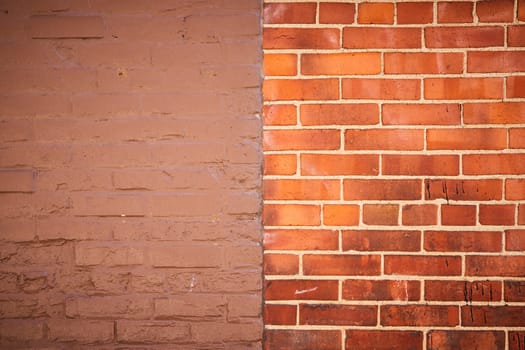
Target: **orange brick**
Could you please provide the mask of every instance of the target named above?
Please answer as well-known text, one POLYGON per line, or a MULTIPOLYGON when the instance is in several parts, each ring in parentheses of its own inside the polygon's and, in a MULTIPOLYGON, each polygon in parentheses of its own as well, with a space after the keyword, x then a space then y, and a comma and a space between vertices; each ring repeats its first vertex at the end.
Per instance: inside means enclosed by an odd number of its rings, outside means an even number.
POLYGON ((476 7, 476 11, 478 18, 480 22, 513 22, 514 18, 514 0, 485 0, 477 2, 476 7))
POLYGON ((297 163, 297 159, 296 155, 292 154, 268 154, 264 156, 264 175, 292 175, 296 173, 297 163))
POLYGON ((308 75, 348 75, 371 74, 378 74, 381 70, 381 58, 379 53, 338 53, 334 54, 305 54, 301 55, 301 69, 303 74, 308 75))
POLYGON ((263 224, 269 226, 316 226, 320 224, 320 207, 316 205, 283 204, 265 204, 263 207, 263 224))
POLYGON ((438 206, 431 204, 422 204, 420 205, 404 205, 402 208, 402 224, 407 226, 432 225, 437 225, 437 212, 438 206))
POLYGON ((465 276, 496 276, 521 277, 523 274, 523 267, 525 263, 525 256, 491 256, 474 255, 470 256, 466 256, 466 267, 465 276))
POLYGON ((430 48, 475 48, 488 47, 503 46, 504 42, 504 32, 503 27, 489 26, 477 26, 475 27, 431 27, 425 28, 425 38, 426 46, 430 48))
POLYGON ((343 29, 343 48, 363 49, 370 48, 421 48, 421 29, 417 28, 388 28, 366 27, 347 27, 343 29))
POLYGON ((420 251, 421 233, 418 231, 414 231, 398 230, 394 231, 388 230, 346 230, 342 232, 342 237, 343 251, 353 250, 364 251, 420 251))
POLYGON ((384 58, 385 60, 384 65, 385 73, 390 74, 442 74, 463 73, 463 53, 385 53, 384 58))
POLYGON ((265 200, 327 200, 331 199, 333 200, 340 199, 340 191, 339 180, 312 180, 308 179, 294 180, 282 180, 265 180, 263 184, 263 196, 265 200))
POLYGON ((464 122, 467 124, 520 124, 525 123, 525 103, 518 102, 514 103, 508 102, 510 103, 499 102, 501 103, 468 103, 464 104, 464 122))
POLYGON ((510 129, 509 132, 509 147, 512 148, 525 148, 525 128, 517 128, 515 129, 510 129))
POLYGON ((371 2, 367 3, 358 3, 358 23, 363 24, 393 24, 394 20, 394 4, 390 3, 371 2))
POLYGON ((350 24, 354 22, 355 12, 355 4, 349 3, 339 3, 321 2, 319 5, 319 23, 326 24, 350 24))
POLYGON ((305 275, 379 275, 381 268, 381 259, 379 255, 323 255, 319 254, 311 255, 308 254, 303 256, 303 270, 305 275))
POLYGON ((347 79, 343 79, 342 86, 342 94, 343 98, 352 99, 368 99, 391 100, 415 100, 420 98, 420 81, 415 79, 363 79, 349 78, 347 79))
MULTIPOLYGON (((508 36, 507 41, 509 46, 514 47, 525 47, 525 26, 521 25, 517 25, 515 26, 508 26, 508 36)), ((521 9, 525 8, 525 4, 521 4, 520 9, 521 9)), ((525 9, 521 11, 525 14, 525 9)), ((521 19, 525 21, 525 17, 521 19)))
POLYGON ((303 230, 292 229, 288 230, 266 230, 264 233, 264 248, 268 250, 337 250, 339 245, 338 232, 330 230, 303 230))
POLYGON ((468 72, 521 72, 525 71, 525 51, 511 51, 507 52, 503 51, 494 51, 492 52, 469 52, 467 58, 467 68, 468 72))
POLYGON ((459 175, 459 157, 455 155, 382 155, 382 175, 403 175, 407 176, 422 175, 459 175))
POLYGON ((266 101, 279 100, 334 100, 339 98, 339 84, 337 79, 300 79, 293 80, 274 79, 270 80, 266 80, 263 84, 263 96, 266 101))
POLYGON ((479 222, 483 225, 515 225, 515 212, 516 208, 515 205, 495 205, 481 204, 479 208, 479 222))
POLYGON ((432 150, 462 150, 466 149, 471 150, 498 150, 505 149, 507 145, 507 130, 503 129, 493 129, 485 128, 481 129, 467 128, 461 129, 431 129, 427 130, 427 149, 432 150))
POLYGON ((359 221, 360 209, 358 205, 331 204, 325 204, 323 207, 323 224, 330 226, 345 226, 358 225, 359 221))
POLYGON ((441 224, 451 226, 462 226, 464 225, 475 226, 477 221, 476 212, 477 214, 476 206, 464 205, 441 205, 441 224))
POLYGON ((525 250, 525 230, 521 230, 517 229, 515 230, 506 230, 505 233, 505 249, 509 251, 521 251, 525 250))
POLYGON ((297 75, 297 55, 293 54, 264 54, 263 63, 263 71, 265 76, 271 76, 273 75, 277 76, 281 75, 286 76, 290 76, 297 75))
POLYGON ((476 180, 434 179, 425 180, 425 190, 426 194, 425 199, 430 200, 438 199, 455 200, 484 201, 493 200, 502 200, 502 181, 498 179, 476 180))
POLYGON ((381 305, 380 312, 381 317, 380 324, 384 326, 446 326, 451 327, 459 325, 459 309, 455 306, 427 305, 381 305))
POLYGON ((507 97, 512 98, 525 98, 525 76, 511 76, 513 77, 508 77, 506 83, 506 89, 507 97))
POLYGON ((388 300, 417 301, 420 297, 420 285, 418 281, 396 280, 382 280, 378 281, 364 280, 347 280, 343 282, 342 295, 343 299, 348 300, 388 300))
POLYGON ((299 271, 299 256, 291 254, 264 254, 263 266, 263 270, 265 275, 296 275, 299 271))
POLYGON ((505 184, 505 195, 506 199, 511 200, 524 200, 525 198, 525 180, 523 179, 506 179, 505 184))
POLYGON ((379 156, 375 155, 348 155, 326 154, 301 154, 301 175, 313 175, 317 176, 322 175, 377 175, 379 172, 379 156))
POLYGON ((421 180, 369 180, 349 179, 343 181, 344 197, 345 200, 414 200, 421 199, 421 180))
POLYGON ((522 225, 525 224, 525 205, 521 204, 518 207, 518 224, 522 225))
POLYGON ((339 130, 305 130, 266 130, 263 134, 263 147, 265 151, 274 150, 332 150, 339 149, 340 145, 340 134, 339 130))
POLYGON ((377 129, 355 130, 350 129, 345 131, 345 150, 421 150, 423 147, 423 134, 422 130, 406 129, 377 129))
POLYGON ((518 19, 521 21, 525 21, 525 4, 524 0, 518 0, 518 19))
POLYGON ((377 306, 338 305, 328 305, 302 304, 299 307, 299 324, 306 325, 329 325, 352 326, 372 326, 377 324, 377 306))
POLYGON ((282 105, 265 105, 263 108, 263 117, 265 125, 294 125, 297 123, 296 108, 294 105, 282 105))
POLYGON ((412 255, 408 256, 385 256, 385 274, 392 275, 433 276, 457 276, 461 275, 461 257, 457 256, 417 256, 412 255))
POLYGON ((383 104, 383 123, 386 125, 460 125, 460 106, 457 104, 383 104))
POLYGON ((379 123, 379 109, 377 104, 331 104, 302 104, 300 108, 301 123, 304 125, 361 125, 371 125, 379 123))
POLYGON ((401 2, 396 4, 397 8, 397 24, 425 24, 433 22, 433 3, 418 2, 414 2, 406 3, 401 2))
POLYGON ((318 29, 316 28, 264 28, 263 33, 263 49, 338 49, 340 46, 340 33, 339 29, 327 28, 318 29))
POLYGON ((462 2, 438 2, 437 15, 438 23, 473 23, 473 2, 462 1, 462 2))
POLYGON ((265 3, 263 9, 263 22, 266 24, 302 24, 315 23, 316 13, 316 3, 265 3))
POLYGON ((264 306, 264 316, 265 324, 272 325, 295 325, 297 322, 296 318, 297 310, 297 306, 293 305, 280 305, 268 304, 264 306))
POLYGON ((399 206, 391 204, 392 205, 366 204, 363 207, 363 223, 369 225, 398 225, 399 206))
POLYGON ((494 231, 478 232, 480 231, 426 231, 424 234, 425 238, 424 243, 424 249, 427 251, 454 252, 501 252, 502 248, 502 233, 494 231))
POLYGON ((463 155, 463 173, 466 175, 499 174, 511 174, 520 175, 525 173, 525 154, 475 154, 471 155, 463 155))
POLYGON ((432 301, 463 301, 467 302, 478 301, 497 301, 501 300, 502 294, 501 282, 497 281, 473 281, 475 282, 446 280, 447 281, 433 280, 425 281, 425 300, 432 301))
POLYGON ((500 78, 428 78, 424 80, 424 95, 426 99, 490 99, 503 98, 503 80, 500 78))
POLYGON ((334 280, 269 280, 265 281, 264 295, 266 300, 338 300, 338 281, 334 280))

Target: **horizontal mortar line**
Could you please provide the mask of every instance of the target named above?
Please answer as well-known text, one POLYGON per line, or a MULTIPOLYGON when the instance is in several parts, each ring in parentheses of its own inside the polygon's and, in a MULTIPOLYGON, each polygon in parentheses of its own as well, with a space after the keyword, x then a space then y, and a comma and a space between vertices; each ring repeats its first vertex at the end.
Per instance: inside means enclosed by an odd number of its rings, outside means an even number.
POLYGON ((283 80, 281 79, 291 80, 302 79, 300 80, 315 79, 331 79, 335 78, 350 79, 381 79, 390 78, 396 80, 414 80, 435 79, 442 78, 440 79, 477 78, 506 78, 510 76, 524 76, 521 74, 515 74, 504 72, 491 72, 483 73, 477 72, 455 73, 376 73, 369 73, 371 74, 357 73, 335 74, 303 74, 279 76, 273 75, 264 77, 264 80, 283 80))
POLYGON ((365 331, 369 330, 372 331, 420 331, 425 333, 435 331, 450 331, 454 332, 469 331, 499 331, 503 332, 508 331, 525 331, 525 326, 521 327, 497 326, 462 326, 464 325, 446 326, 391 326, 383 325, 363 326, 341 325, 334 326, 312 325, 266 325, 263 327, 267 330, 302 330, 306 331, 311 330, 333 330, 344 331, 348 330, 365 331))
MULTIPOLYGON (((320 180, 331 179, 335 180, 356 179, 361 179, 365 178, 374 179, 385 179, 390 177, 385 175, 358 175, 360 174, 352 175, 309 175, 295 174, 293 175, 264 175, 262 180, 320 180)), ((482 176, 475 176, 433 175, 418 176, 422 180, 446 180, 469 181, 500 180, 519 180, 523 180, 523 175, 504 175, 505 177, 501 178, 502 175, 496 175, 492 176, 488 175, 482 176)), ((498 199, 482 200, 457 200, 451 199, 448 201, 457 201, 461 202, 468 201, 472 202, 499 201, 498 199)), ((397 177, 390 176, 393 179, 406 179, 402 176, 395 176, 397 177)), ((444 198, 436 198, 433 200, 447 200, 444 198)), ((380 203, 387 201, 378 199, 377 202, 380 203)), ((272 153, 267 155, 280 155, 272 153)), ((288 155, 288 153, 282 155, 288 155)), ((352 154, 347 154, 351 156, 352 154)))
POLYGON ((395 29, 400 28, 425 29, 429 29, 463 27, 489 27, 498 28, 512 26, 519 23, 509 22, 483 22, 475 23, 471 22, 453 23, 429 23, 407 24, 381 23, 361 23, 357 22, 341 24, 333 23, 262 23, 263 29, 270 28, 297 28, 306 29, 310 28, 315 29, 341 29, 350 28, 354 29, 359 28, 376 28, 395 29))
MULTIPOLYGON (((302 229, 300 230, 309 229, 338 230, 357 230, 361 229, 374 230, 415 230, 438 231, 444 227, 442 225, 424 226, 367 226, 363 225, 357 226, 323 226, 319 225, 305 226, 298 225, 282 226, 271 226, 265 225, 264 229, 269 230, 302 229)), ((501 230, 499 231, 518 229, 524 229, 525 225, 487 226, 480 226, 448 226, 449 229, 456 228, 456 230, 467 231, 473 231, 473 228, 485 228, 479 231, 490 231, 501 230)))
MULTIPOLYGON (((525 124, 464 124, 466 125, 452 124, 447 125, 443 124, 438 124, 434 125, 430 124, 390 124, 386 125, 378 122, 374 124, 324 124, 306 125, 302 124, 288 125, 267 125, 263 126, 263 131, 270 130, 338 130, 342 131, 351 130, 373 130, 379 128, 383 130, 396 130, 400 129, 423 130, 423 131, 436 129, 445 130, 476 130, 513 129, 512 125, 517 125, 513 128, 521 128, 525 127, 525 124)), ((477 151, 500 151, 506 149, 512 150, 520 148, 511 148, 503 147, 499 149, 482 149, 478 148, 470 149, 454 149, 452 150, 460 152, 477 151)), ((339 113, 341 116, 358 114, 354 112, 355 113, 339 113)), ((441 149, 433 149, 429 151, 441 151, 441 149)), ((442 149, 444 150, 450 151, 451 149, 442 149)))
POLYGON ((263 54, 273 53, 294 54, 315 54, 338 53, 418 53, 462 53, 467 54, 470 52, 516 52, 525 51, 525 47, 519 46, 512 47, 494 46, 489 47, 469 48, 461 47, 439 48, 422 47, 412 48, 399 48, 381 47, 359 48, 349 48, 341 47, 324 49, 326 48, 263 48, 263 54))
POLYGON ((317 280, 322 281, 331 280, 335 280, 343 282, 347 280, 361 280, 380 281, 389 280, 398 281, 402 280, 413 281, 418 281, 422 282, 427 281, 448 281, 471 282, 497 282, 514 281, 519 282, 523 279, 519 277, 509 277, 499 276, 495 277, 491 276, 432 276, 410 275, 386 275, 364 276, 353 276, 340 275, 334 276, 312 275, 299 275, 295 276, 281 275, 265 275, 265 281, 290 281, 317 280))
MULTIPOLYGON (((303 103, 320 104, 328 101, 332 102, 349 103, 355 104, 364 103, 383 103, 416 104, 432 103, 433 104, 455 103, 459 104, 480 103, 499 103, 506 102, 504 99, 502 102, 501 98, 483 99, 391 99, 393 100, 377 98, 379 99, 327 99, 289 100, 265 100, 263 104, 265 105, 270 104, 278 104, 275 102, 282 102, 279 104, 303 103)), ((296 79, 299 81, 304 81, 304 79, 296 79)), ((516 101, 508 101, 512 103, 516 101)))
MULTIPOLYGON (((300 253, 294 252, 293 254, 298 256, 309 255, 326 255, 349 256, 370 256, 370 255, 394 257, 404 256, 447 257, 475 256, 476 257, 525 257, 525 252, 511 251, 493 251, 489 252, 485 251, 471 251, 467 252, 463 251, 431 251, 427 250, 417 251, 376 251, 370 250, 366 251, 362 250, 323 251, 319 251, 301 251, 300 253)), ((271 253, 265 250, 264 254, 269 254, 271 253)))
MULTIPOLYGON (((337 150, 331 149, 320 149, 310 150, 306 149, 300 150, 284 150, 263 150, 263 154, 270 154, 267 152, 280 152, 272 154, 281 154, 301 152, 300 154, 320 154, 349 155, 456 155, 460 156, 471 155, 505 155, 520 154, 525 155, 525 149, 519 149, 487 150, 427 150, 423 149, 415 150, 392 150, 370 149, 366 150, 338 149, 337 150)), ((506 176, 519 175, 517 174, 507 173, 493 174, 483 174, 483 173, 478 176, 506 176)), ((428 176, 460 176, 460 174, 454 175, 435 175, 431 174, 427 175, 414 175, 402 174, 396 176, 417 176, 421 177, 428 176)), ((305 130, 303 129, 281 129, 284 130, 305 130)), ((476 176, 472 174, 467 174, 464 176, 476 176)), ((393 129, 393 130, 404 129, 404 128, 393 129)), ((355 129, 346 129, 349 130, 357 130, 355 129)), ((325 129, 328 130, 335 130, 333 129, 325 129)))
MULTIPOLYGON (((463 300, 459 301, 445 301, 423 300, 369 300, 364 299, 356 300, 343 299, 341 300, 326 300, 321 304, 332 305, 361 306, 457 306, 461 307, 468 306, 525 306, 525 303, 510 303, 502 300, 494 301, 475 301, 469 302, 463 300)), ((294 299, 292 304, 288 301, 284 301, 284 303, 272 303, 272 300, 265 300, 265 305, 314 305, 318 304, 318 300, 296 300, 294 299)))

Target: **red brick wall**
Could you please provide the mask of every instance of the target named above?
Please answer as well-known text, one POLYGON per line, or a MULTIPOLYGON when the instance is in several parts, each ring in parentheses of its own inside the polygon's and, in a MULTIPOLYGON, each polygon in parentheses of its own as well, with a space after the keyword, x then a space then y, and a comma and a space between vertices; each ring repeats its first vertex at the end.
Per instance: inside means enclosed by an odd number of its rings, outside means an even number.
POLYGON ((390 1, 382 2, 264 1, 264 134, 265 168, 264 195, 265 349, 522 349, 525 343, 525 51, 525 1, 390 1))
POLYGON ((145 0, 23 1, 0 1, 0 347, 4 349, 146 349, 259 349, 262 330, 261 314, 260 181, 260 5, 258 0, 156 1, 145 0))

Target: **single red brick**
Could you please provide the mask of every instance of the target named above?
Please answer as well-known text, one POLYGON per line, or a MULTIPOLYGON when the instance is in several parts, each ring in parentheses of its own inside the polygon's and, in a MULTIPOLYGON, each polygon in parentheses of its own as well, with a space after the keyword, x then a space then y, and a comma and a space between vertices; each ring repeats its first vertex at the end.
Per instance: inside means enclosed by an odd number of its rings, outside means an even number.
POLYGON ((505 195, 506 199, 511 200, 524 200, 525 198, 525 179, 506 179, 505 184, 505 195))
POLYGON ((432 150, 501 150, 506 148, 507 144, 507 129, 487 128, 463 128, 461 129, 427 129, 427 149, 432 150))
POLYGON ((502 248, 502 236, 501 232, 493 231, 427 231, 423 234, 425 238, 424 245, 425 250, 430 251, 455 252, 501 252, 502 248))
POLYGON ((331 350, 340 349, 342 340, 341 339, 341 331, 337 330, 286 330, 266 329, 264 332, 264 342, 263 349, 266 350, 282 349, 305 350, 313 349, 320 350, 331 350))
POLYGON ((499 350, 505 348, 505 333, 502 331, 455 331, 446 330, 439 331, 433 330, 428 333, 427 338, 427 350, 444 350, 467 349, 499 350))
POLYGON ((518 229, 514 230, 506 230, 505 233, 505 249, 511 251, 525 251, 525 230, 521 230, 518 229))
POLYGON ((333 28, 264 28, 263 33, 263 49, 336 49, 340 48, 340 30, 333 28))
POLYGON ((265 105, 263 108, 263 113, 264 125, 294 125, 297 123, 296 108, 294 105, 265 105))
POLYGON ((523 0, 518 0, 518 20, 523 21, 525 21, 525 1, 523 0))
POLYGON ((338 300, 338 281, 334 280, 266 280, 265 282, 264 295, 266 300, 277 300, 281 301, 286 300, 338 300))
POLYGON ((512 225, 516 222, 514 217, 516 208, 515 205, 495 205, 481 204, 479 208, 479 220, 482 225, 512 225))
POLYGON ((265 180, 263 183, 263 198, 266 200, 294 200, 335 199, 340 199, 340 191, 339 180, 317 180, 303 179, 297 180, 293 179, 282 179, 278 180, 265 180))
POLYGON ((268 226, 316 226, 320 224, 320 207, 317 205, 284 204, 283 204, 265 204, 263 208, 263 223, 268 226))
POLYGON ((504 283, 504 287, 505 301, 510 302, 525 302, 525 282, 523 281, 505 281, 504 283))
POLYGON ((347 200, 414 200, 421 199, 421 180, 371 180, 349 179, 343 181, 344 199, 347 200))
POLYGON ((513 22, 514 18, 514 0, 484 0, 476 3, 476 13, 480 22, 513 22))
POLYGON ((399 231, 365 230, 342 231, 342 237, 343 251, 353 250, 362 251, 420 251, 421 233, 418 231, 399 231))
POLYGON ((512 148, 525 148, 525 128, 516 128, 514 129, 510 129, 509 132, 509 147, 512 148))
POLYGON ((381 305, 380 310, 380 324, 384 326, 430 326, 434 327, 439 326, 455 326, 459 325, 459 311, 457 306, 420 305, 381 305))
POLYGON ((265 275, 296 275, 299 271, 299 256, 291 254, 264 254, 263 269, 265 275))
POLYGON ((525 123, 525 103, 518 102, 514 103, 510 102, 506 103, 498 102, 500 103, 466 103, 464 106, 464 122, 467 124, 520 124, 525 123))
POLYGON ((461 307, 461 317, 462 325, 468 327, 472 327, 476 326, 481 327, 521 327, 525 326, 524 310, 523 306, 475 306, 470 305, 461 307))
POLYGON ((363 207, 363 223, 369 225, 398 225, 399 207, 398 205, 365 204, 363 207))
POLYGON ((438 2, 437 15, 438 23, 473 23, 473 2, 462 1, 458 2, 438 2))
POLYGON ((335 150, 340 148, 340 130, 319 129, 319 130, 307 129, 301 130, 265 130, 263 134, 263 149, 267 151, 276 150, 335 150))
POLYGON ((264 175, 292 175, 296 173, 297 165, 297 158, 295 154, 265 154, 264 157, 264 175))
POLYGON ((415 79, 368 79, 349 78, 343 79, 342 86, 342 94, 343 98, 352 99, 369 99, 392 100, 416 100, 420 98, 420 81, 415 79))
POLYGON ((400 28, 358 27, 345 27, 343 30, 343 48, 357 49, 378 48, 421 48, 421 29, 417 28, 400 28))
POLYGON ((518 224, 522 225, 525 224, 525 204, 520 204, 518 207, 518 224))
POLYGON ((504 28, 496 26, 457 27, 450 27, 431 27, 425 28, 425 41, 428 48, 476 48, 502 46, 504 45, 504 28))
POLYGON ((424 175, 459 175, 459 157, 455 155, 382 155, 382 175, 403 175, 407 176, 424 175))
POLYGON ((265 80, 263 84, 263 96, 266 101, 281 100, 333 100, 339 98, 339 83, 337 79, 297 79, 293 80, 281 79, 272 79, 270 80, 265 80))
POLYGON ((417 350, 422 350, 423 337, 422 332, 416 331, 390 331, 368 330, 346 330, 346 335, 345 350, 367 350, 371 349, 380 350, 389 350, 397 348, 403 348, 417 350))
POLYGON ((477 180, 461 180, 439 179, 433 179, 431 180, 425 180, 425 198, 429 200, 437 199, 456 200, 473 200, 477 201, 496 200, 502 199, 502 181, 497 179, 477 180))
POLYGON ((494 276, 523 277, 523 267, 525 263, 525 256, 466 256, 466 267, 465 276, 494 276))
POLYGON ((315 23, 316 17, 316 3, 265 3, 263 9, 263 22, 266 24, 311 24, 315 23))
POLYGON ((469 52, 467 56, 467 68, 468 72, 476 73, 481 72, 525 72, 525 51, 491 51, 489 52, 469 52))
POLYGON ((377 324, 377 307, 375 306, 332 305, 322 304, 301 304, 299 307, 299 324, 304 325, 329 325, 352 326, 372 326, 377 324))
POLYGON ((293 54, 264 54, 263 63, 263 71, 265 76, 270 76, 274 75, 278 76, 282 75, 289 76, 297 75, 297 55, 293 54))
POLYGON ((379 53, 363 53, 345 53, 323 54, 301 54, 301 70, 303 75, 349 75, 372 74, 378 74, 381 70, 381 57, 379 53))
POLYGON ((301 154, 301 175, 377 175, 379 172, 379 156, 375 155, 357 155, 319 154, 301 154))
POLYGON ((383 300, 416 301, 420 299, 420 284, 418 281, 396 280, 383 280, 379 281, 367 280, 346 280, 343 282, 342 297, 346 300, 383 300))
POLYGON ((402 208, 402 224, 410 226, 431 225, 437 225, 437 212, 438 206, 433 204, 419 204, 417 205, 404 205, 402 208))
POLYGON ((442 225, 451 226, 475 226, 477 222, 477 207, 473 205, 441 205, 441 221, 442 225))
POLYGON ((383 104, 382 109, 382 116, 383 124, 388 125, 460 125, 460 106, 457 104, 383 104))
POLYGON ((350 24, 354 22, 355 12, 355 4, 351 3, 339 3, 321 2, 319 5, 319 23, 324 24, 350 24))
POLYGON ((303 256, 303 271, 305 275, 379 275, 381 268, 381 259, 379 255, 341 255, 313 254, 308 254, 303 256))
POLYGON ((347 129, 345 133, 345 150, 421 150, 423 147, 423 140, 424 136, 422 130, 408 129, 367 129, 363 130, 359 129, 347 129))
POLYGON ((428 78, 424 80, 425 99, 447 99, 451 100, 458 99, 462 100, 467 99, 480 99, 503 98, 503 80, 500 78, 428 78))
POLYGON ((358 23, 363 24, 393 24, 394 20, 394 4, 390 3, 378 2, 368 2, 364 3, 358 3, 358 23))
POLYGON ((384 69, 386 74, 444 74, 463 73, 463 53, 384 53, 384 69))
POLYGON ((327 230, 266 230, 264 233, 264 248, 267 250, 334 250, 338 249, 339 243, 339 236, 337 231, 327 230))
POLYGON ((411 255, 407 256, 385 256, 385 274, 392 275, 434 276, 456 276, 461 275, 462 266, 461 265, 461 257, 457 256, 418 256, 411 255))
POLYGON ((331 226, 351 226, 359 224, 360 213, 360 209, 359 205, 337 204, 324 204, 323 209, 323 221, 324 225, 331 226))
MULTIPOLYGON (((516 25, 514 26, 508 26, 508 36, 507 38, 508 46, 513 47, 525 47, 525 26, 521 25, 516 25)), ((525 4, 523 4, 519 6, 521 12, 523 12, 525 17, 525 10, 521 10, 525 8, 525 4)), ((521 19, 525 21, 525 18, 521 19)))
POLYGON ((463 301, 466 303, 477 302, 496 302, 501 301, 502 295, 502 283, 499 281, 478 281, 440 280, 429 280, 425 282, 425 301, 463 301))
POLYGON ((294 305, 284 305, 266 304, 264 307, 264 320, 265 324, 270 325, 296 325, 297 321, 296 320, 297 307, 294 305))
MULTIPOLYGON (((511 331, 508 333, 509 345, 509 350, 521 350, 523 345, 521 344, 525 343, 525 331, 520 332, 518 331, 511 331)), ((524 9, 521 15, 521 20, 525 20, 525 11, 524 9)), ((521 5, 520 9, 521 8, 525 8, 525 2, 524 4, 522 0, 519 0, 521 5)))
POLYGON ((525 98, 525 76, 515 76, 511 77, 508 77, 506 83, 506 91, 507 97, 512 98, 525 98))
POLYGON ((377 104, 366 103, 364 104, 301 104, 300 109, 301 121, 303 125, 344 125, 371 125, 379 123, 379 109, 377 104))

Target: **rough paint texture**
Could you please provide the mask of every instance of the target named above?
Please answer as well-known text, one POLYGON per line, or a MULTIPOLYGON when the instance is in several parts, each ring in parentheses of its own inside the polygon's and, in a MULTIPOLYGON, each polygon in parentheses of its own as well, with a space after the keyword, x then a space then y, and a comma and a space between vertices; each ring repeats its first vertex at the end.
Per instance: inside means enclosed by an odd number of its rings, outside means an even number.
POLYGON ((261 6, 257 0, 79 1, 0 1, 0 278, 0 349, 259 349, 262 339, 260 216, 260 145, 261 79, 260 28, 261 6))
POLYGON ((265 349, 390 349, 448 350, 457 349, 525 349, 525 78, 525 0, 453 1, 292 1, 266 0, 264 4, 264 134, 265 168, 264 195, 265 349))

